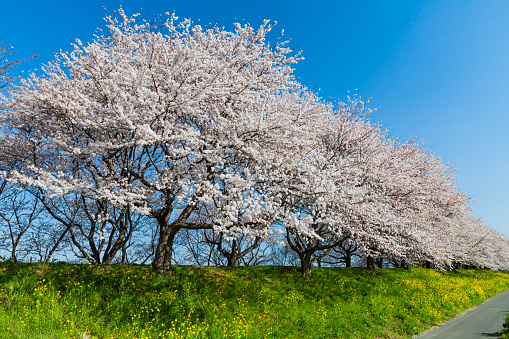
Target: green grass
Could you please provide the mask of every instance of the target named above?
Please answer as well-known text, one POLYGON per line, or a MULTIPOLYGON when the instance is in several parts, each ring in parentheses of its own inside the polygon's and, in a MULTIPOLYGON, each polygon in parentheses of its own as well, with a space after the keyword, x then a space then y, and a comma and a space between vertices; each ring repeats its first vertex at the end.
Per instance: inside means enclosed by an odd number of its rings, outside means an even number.
POLYGON ((503 325, 504 329, 501 334, 499 338, 500 339, 509 339, 509 313, 507 313, 506 316, 505 321, 503 325))
POLYGON ((462 270, 455 272, 439 272, 420 268, 379 270, 377 275, 363 269, 313 269, 313 277, 301 278, 295 268, 263 267, 212 268, 188 266, 176 267, 172 277, 155 276, 147 266, 128 266, 124 265, 102 266, 60 264, 22 264, 2 263, 0 267, 0 338, 259 338, 404 338, 423 331, 446 320, 450 317, 509 288, 509 275, 481 270, 462 270))

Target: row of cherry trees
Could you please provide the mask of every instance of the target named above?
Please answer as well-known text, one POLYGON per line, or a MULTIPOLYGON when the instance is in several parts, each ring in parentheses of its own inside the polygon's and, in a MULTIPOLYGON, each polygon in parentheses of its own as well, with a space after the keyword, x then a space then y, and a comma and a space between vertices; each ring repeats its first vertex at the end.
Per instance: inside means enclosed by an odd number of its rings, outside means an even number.
MULTIPOLYGON (((507 269, 508 239, 469 217, 468 199, 455 186, 452 169, 414 140, 399 143, 366 117, 372 112, 355 96, 343 102, 328 103, 299 83, 292 73, 301 56, 293 53, 284 40, 271 44, 265 38, 274 26, 266 21, 258 28, 236 23, 233 33, 217 26, 206 29, 170 14, 162 25, 130 18, 120 9, 117 16, 107 16, 107 32, 86 45, 77 39, 71 52, 61 52, 55 60, 21 81, 1 96, 1 175, 6 188, 2 200, 2 225, 9 225, 11 250, 15 252, 16 234, 21 238, 30 229, 46 230, 45 258, 66 242, 78 257, 99 265, 134 257, 143 263, 150 259, 155 272, 168 272, 177 255, 173 247, 182 245, 187 253, 197 258, 205 254, 199 244, 208 244, 210 258, 221 254, 231 266, 257 251, 277 252, 283 246, 297 258, 303 275, 310 275, 312 265, 330 262, 336 256, 348 253, 362 256, 370 269, 388 259, 397 267, 419 263, 440 268, 466 266, 507 269)), ((255 258, 249 263, 263 263, 255 258)))

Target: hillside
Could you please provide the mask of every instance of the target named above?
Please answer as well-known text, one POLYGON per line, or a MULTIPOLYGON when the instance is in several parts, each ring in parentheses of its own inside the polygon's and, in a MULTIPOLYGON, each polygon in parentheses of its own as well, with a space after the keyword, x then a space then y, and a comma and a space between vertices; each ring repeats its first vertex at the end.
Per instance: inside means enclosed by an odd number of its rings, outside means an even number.
POLYGON ((24 264, 2 263, 0 267, 0 338, 342 338, 384 338, 407 337, 425 330, 468 308, 473 306, 504 290, 509 289, 509 275, 482 270, 459 270, 455 272, 440 272, 420 268, 380 270, 375 274, 365 269, 331 268, 314 269, 312 277, 302 278, 295 268, 283 267, 260 267, 210 268, 191 266, 176 266, 172 277, 155 276, 148 266, 130 266, 122 265, 102 266, 57 264, 24 264))

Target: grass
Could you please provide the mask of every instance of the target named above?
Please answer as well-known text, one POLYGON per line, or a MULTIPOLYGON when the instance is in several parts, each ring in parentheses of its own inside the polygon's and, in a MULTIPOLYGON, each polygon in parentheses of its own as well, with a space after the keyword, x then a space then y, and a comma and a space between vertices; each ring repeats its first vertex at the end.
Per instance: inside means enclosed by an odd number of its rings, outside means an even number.
POLYGON ((176 268, 172 277, 154 276, 149 267, 120 265, 104 266, 57 264, 22 264, 0 263, 0 338, 404 338, 423 331, 509 288, 509 275, 482 270, 460 270, 456 272, 440 272, 420 268, 379 270, 377 275, 364 269, 331 268, 313 269, 313 277, 301 278, 295 268, 263 267, 211 268, 189 266, 176 268))
POLYGON ((503 325, 504 328, 499 337, 499 339, 509 339, 509 313, 507 313, 506 316, 505 321, 503 325))

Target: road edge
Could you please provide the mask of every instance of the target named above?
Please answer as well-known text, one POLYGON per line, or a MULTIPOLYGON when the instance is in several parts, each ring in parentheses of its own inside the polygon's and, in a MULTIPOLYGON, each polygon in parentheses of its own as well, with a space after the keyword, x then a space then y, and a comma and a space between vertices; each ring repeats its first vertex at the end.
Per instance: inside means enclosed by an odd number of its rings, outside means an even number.
POLYGON ((462 312, 440 324, 432 327, 424 332, 422 332, 412 337, 412 339, 415 339, 420 337, 454 320, 466 314, 492 299, 501 294, 505 292, 509 291, 509 289, 502 291, 491 297, 491 298, 487 299, 480 304, 470 308, 462 312))

